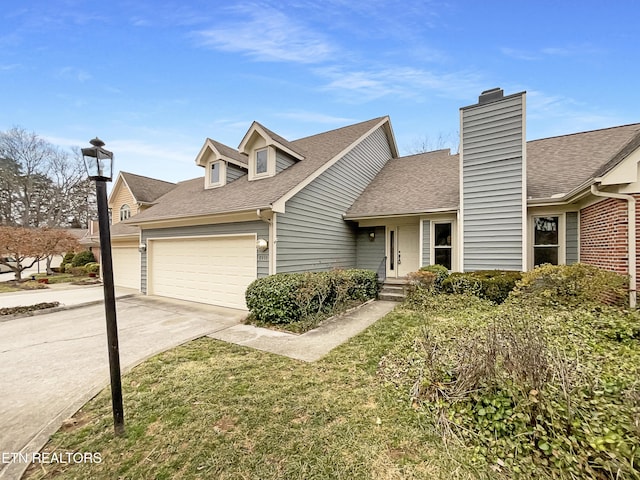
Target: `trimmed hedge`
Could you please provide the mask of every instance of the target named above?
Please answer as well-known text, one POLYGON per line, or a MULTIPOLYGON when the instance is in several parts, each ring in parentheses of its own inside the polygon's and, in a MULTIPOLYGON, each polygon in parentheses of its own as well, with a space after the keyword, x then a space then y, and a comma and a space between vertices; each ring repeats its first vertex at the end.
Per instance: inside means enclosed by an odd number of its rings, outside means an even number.
POLYGON ((88 250, 86 250, 78 253, 74 256, 71 265, 74 267, 80 267, 85 265, 89 263, 95 263, 95 258, 92 252, 88 250))
POLYGON ((447 278, 443 280, 442 287, 443 291, 450 293, 471 293, 485 299, 487 299, 497 304, 503 303, 515 287, 517 282, 522 278, 522 273, 517 271, 489 270, 484 271, 466 272, 465 273, 457 272, 450 274, 447 278))
POLYGON ((448 278, 449 274, 449 270, 445 266, 437 264, 421 267, 418 272, 427 272, 431 273, 435 276, 434 280, 433 285, 434 290, 438 292, 442 290, 442 286, 444 281, 448 278))
POLYGON ((255 280, 246 290, 245 299, 253 319, 260 323, 275 324, 286 324, 302 321, 311 317, 328 316, 343 310, 352 301, 362 302, 375 297, 378 289, 376 272, 367 270, 352 269, 326 272, 290 273, 277 274, 255 280))
POLYGON ((547 306, 577 306, 591 304, 626 305, 628 301, 628 276, 601 269, 591 265, 577 263, 570 265, 553 265, 545 264, 525 273, 513 293, 512 298, 532 304, 547 306))

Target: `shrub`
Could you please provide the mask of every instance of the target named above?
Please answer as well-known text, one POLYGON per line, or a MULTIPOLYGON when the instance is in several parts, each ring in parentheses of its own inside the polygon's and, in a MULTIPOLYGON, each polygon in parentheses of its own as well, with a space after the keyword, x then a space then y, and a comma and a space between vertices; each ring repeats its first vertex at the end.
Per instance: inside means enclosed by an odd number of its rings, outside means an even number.
POLYGON ((449 270, 445 266, 437 264, 421 267, 419 271, 425 272, 429 272, 435 275, 435 278, 433 286, 436 291, 441 291, 443 282, 449 275, 449 270))
POLYGON ((71 265, 74 267, 80 267, 85 265, 89 263, 95 263, 95 258, 92 252, 88 250, 86 250, 78 253, 74 256, 71 265))
POLYGON ((66 265, 70 265, 73 259, 76 254, 73 252, 67 252, 64 256, 59 267, 59 271, 63 273, 65 272, 66 265))
POLYGON ((455 272, 448 276, 443 282, 442 286, 443 290, 449 293, 471 293, 480 297, 491 301, 497 304, 503 303, 522 277, 522 273, 515 271, 491 270, 463 273, 455 272))
POLYGON ((86 273, 95 273, 97 274, 100 270, 100 264, 99 264, 95 262, 90 262, 92 263, 88 263, 84 266, 86 273))
POLYGON ((437 279, 437 275, 432 272, 421 269, 415 272, 412 272, 407 275, 408 282, 408 290, 407 294, 410 296, 420 292, 420 293, 424 292, 437 293, 440 289, 436 287, 437 279))
POLYGON ((354 301, 360 302, 376 297, 378 287, 376 273, 372 271, 354 269, 326 272, 286 273, 273 275, 255 280, 246 290, 246 302, 253 319, 260 323, 277 324, 288 324, 301 321, 314 320, 342 311, 354 301))
POLYGON ((71 265, 67 265, 65 272, 70 273, 75 276, 83 276, 87 274, 87 271, 85 266, 83 266, 75 267, 71 265))
POLYGON ((554 306, 560 305, 573 306, 588 304, 624 305, 628 299, 628 278, 617 273, 603 270, 591 265, 578 263, 570 265, 542 265, 529 272, 525 273, 513 293, 512 298, 537 305, 554 306))

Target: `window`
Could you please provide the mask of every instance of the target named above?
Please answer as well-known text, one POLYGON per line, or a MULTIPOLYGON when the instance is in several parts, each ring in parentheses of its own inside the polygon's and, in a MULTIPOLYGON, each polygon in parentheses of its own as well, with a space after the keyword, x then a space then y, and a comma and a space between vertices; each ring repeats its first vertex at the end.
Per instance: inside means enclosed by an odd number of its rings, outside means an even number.
POLYGON ((267 149, 264 149, 256 151, 256 175, 265 174, 268 170, 268 153, 267 149))
POLYGON ((120 221, 126 220, 131 217, 131 212, 130 207, 126 204, 125 204, 121 206, 120 211, 120 221))
POLYGON ((207 170, 207 174, 205 177, 205 188, 213 188, 223 186, 225 185, 226 175, 226 163, 220 160, 216 160, 208 162, 207 170))
POLYGON ((434 263, 442 265, 451 271, 452 267, 452 223, 434 223, 434 263))
POLYGON ((559 263, 559 216, 549 216, 547 217, 534 217, 534 240, 533 244, 534 256, 534 266, 547 263, 555 265, 559 263))

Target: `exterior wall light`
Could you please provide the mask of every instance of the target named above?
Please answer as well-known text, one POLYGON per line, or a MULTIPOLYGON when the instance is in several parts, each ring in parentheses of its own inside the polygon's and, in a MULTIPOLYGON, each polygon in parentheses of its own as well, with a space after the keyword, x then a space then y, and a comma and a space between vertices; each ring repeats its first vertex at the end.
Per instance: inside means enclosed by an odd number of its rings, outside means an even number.
POLYGON ((267 250, 268 248, 268 244, 267 240, 263 239, 258 239, 256 243, 256 247, 259 252, 263 252, 267 250))
POLYGON ((375 239, 375 233, 376 232, 372 231, 369 233, 369 237, 370 241, 374 241, 375 239))
POLYGON ((140 243, 138 249, 139 252, 141 253, 145 253, 147 249, 147 245, 144 243, 140 243))

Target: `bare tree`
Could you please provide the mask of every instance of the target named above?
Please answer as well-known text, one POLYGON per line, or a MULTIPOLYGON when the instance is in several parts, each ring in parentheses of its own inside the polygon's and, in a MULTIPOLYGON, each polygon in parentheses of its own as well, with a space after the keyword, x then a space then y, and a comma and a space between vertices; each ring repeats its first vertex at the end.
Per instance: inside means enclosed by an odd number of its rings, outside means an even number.
POLYGON ((412 155, 416 154, 429 152, 434 150, 449 149, 454 153, 458 152, 459 144, 459 135, 451 132, 447 134, 441 132, 434 138, 426 134, 419 138, 415 139, 411 145, 405 149, 408 155, 412 155))
POLYGON ((0 132, 0 169, 3 177, 0 183, 0 223, 7 225, 19 225, 27 227, 59 227, 74 224, 84 227, 88 226, 93 195, 89 182, 85 177, 82 158, 78 149, 71 152, 64 151, 41 138, 33 132, 28 132, 19 126, 5 132, 0 132))

